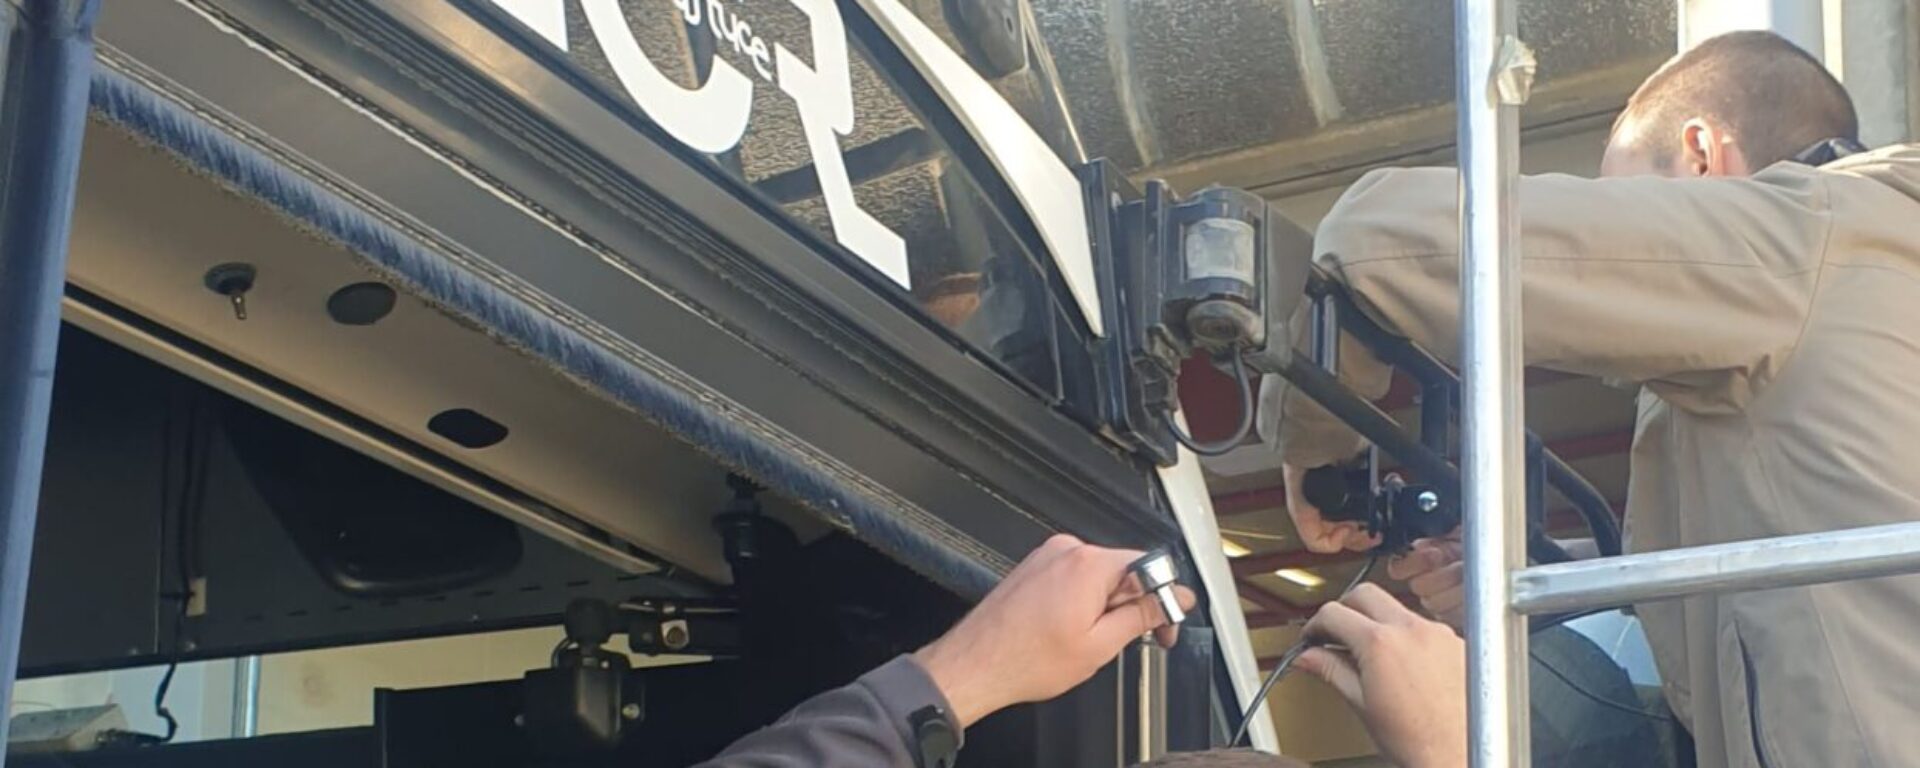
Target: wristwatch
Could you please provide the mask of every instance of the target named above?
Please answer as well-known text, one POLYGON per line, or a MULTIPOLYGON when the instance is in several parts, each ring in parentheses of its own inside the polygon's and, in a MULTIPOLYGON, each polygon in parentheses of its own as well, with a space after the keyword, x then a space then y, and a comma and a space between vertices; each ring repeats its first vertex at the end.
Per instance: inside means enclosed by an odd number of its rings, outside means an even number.
POLYGON ((915 742, 917 765, 921 768, 953 768, 961 745, 960 737, 943 708, 937 705, 928 705, 910 714, 908 720, 915 742))

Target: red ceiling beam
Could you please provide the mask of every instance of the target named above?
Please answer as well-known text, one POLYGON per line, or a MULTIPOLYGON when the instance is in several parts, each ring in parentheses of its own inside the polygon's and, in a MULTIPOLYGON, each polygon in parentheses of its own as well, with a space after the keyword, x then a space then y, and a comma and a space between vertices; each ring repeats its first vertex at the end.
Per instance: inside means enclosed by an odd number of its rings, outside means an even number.
POLYGON ((1384 411, 1390 413, 1414 406, 1421 387, 1410 377, 1396 370, 1391 381, 1389 391, 1375 403, 1384 411))
POLYGON ((1303 612, 1283 613, 1263 610, 1246 614, 1246 623, 1249 630, 1258 630, 1285 626, 1305 620, 1308 616, 1303 612))
MULTIPOLYGON (((1243 406, 1236 382, 1212 365, 1202 356, 1197 355, 1182 362, 1178 384, 1180 400, 1190 428, 1197 440, 1212 441, 1226 438, 1236 426, 1243 406)), ((1386 395, 1376 403, 1389 413, 1413 407, 1421 387, 1408 376, 1396 371, 1386 395)), ((1525 374, 1526 387, 1544 386, 1577 378, 1573 375, 1537 368, 1527 368, 1525 374)), ((1254 374, 1252 386, 1258 391, 1258 374, 1254 374)))
POLYGON ((1267 509, 1282 509, 1287 505, 1284 486, 1276 484, 1243 491, 1232 492, 1216 495, 1212 498, 1215 515, 1226 516, 1237 515, 1267 509))
MULTIPOLYGON (((1197 355, 1182 362, 1180 375, 1177 383, 1180 401, 1193 437, 1203 443, 1227 439, 1238 425, 1244 401, 1233 378, 1214 367, 1204 356, 1197 355)), ((1252 379, 1250 385, 1256 393, 1259 387, 1259 374, 1250 372, 1252 379)))
POLYGON ((1624 429, 1546 441, 1547 447, 1564 461, 1571 462, 1597 457, 1614 455, 1627 452, 1631 447, 1634 434, 1631 429, 1624 429))
MULTIPOLYGON (((1549 533, 1568 531, 1575 531, 1584 537, 1586 528, 1584 518, 1573 507, 1559 507, 1548 512, 1545 523, 1549 533)), ((1609 507, 1616 521, 1623 521, 1625 512, 1623 504, 1617 501, 1609 502, 1609 507)))
POLYGON ((1297 618, 1303 618, 1310 614, 1311 608, 1298 605, 1275 593, 1257 584, 1238 579, 1236 584, 1240 596, 1256 604, 1266 613, 1297 618))
MULTIPOLYGON (((1388 393, 1375 404, 1389 413, 1411 407, 1415 404, 1420 387, 1413 379, 1396 371, 1388 393)), ((1575 375, 1541 368, 1526 368, 1524 374, 1524 385, 1529 388, 1541 387, 1581 378, 1575 375)))

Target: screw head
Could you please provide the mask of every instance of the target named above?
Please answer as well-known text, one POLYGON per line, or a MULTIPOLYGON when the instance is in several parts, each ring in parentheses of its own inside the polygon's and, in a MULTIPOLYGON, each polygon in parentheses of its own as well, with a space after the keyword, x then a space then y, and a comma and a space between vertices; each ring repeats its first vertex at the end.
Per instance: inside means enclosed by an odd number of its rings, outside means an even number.
POLYGON ((666 648, 677 651, 685 649, 690 643, 690 628, 685 620, 674 620, 663 622, 661 626, 661 641, 666 648))
POLYGON ((641 712, 640 706, 636 703, 627 703, 621 709, 621 716, 628 721, 633 721, 639 719, 641 712))
POLYGON ((524 714, 516 714, 513 718, 513 724, 517 727, 525 727, 525 718, 524 714))

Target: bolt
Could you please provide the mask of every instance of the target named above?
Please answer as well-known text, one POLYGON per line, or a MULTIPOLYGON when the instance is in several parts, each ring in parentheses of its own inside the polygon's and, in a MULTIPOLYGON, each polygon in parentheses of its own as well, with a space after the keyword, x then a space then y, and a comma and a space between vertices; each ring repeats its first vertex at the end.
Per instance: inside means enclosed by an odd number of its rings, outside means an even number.
POLYGON ((1436 511, 1440 504, 1440 499, 1436 493, 1432 491, 1423 491, 1416 498, 1416 502, 1420 511, 1430 513, 1436 511))
POLYGON ((203 283, 211 291, 228 298, 232 305, 236 320, 247 320, 246 295, 254 286, 256 271, 252 265, 242 262, 232 262, 213 267, 203 277, 203 283))
POLYGON ((621 716, 628 721, 638 720, 641 714, 641 709, 639 705, 635 703, 628 703, 623 706, 621 710, 621 716))
POLYGON ((662 644, 670 650, 684 650, 690 643, 690 628, 685 620, 675 620, 661 623, 662 644))

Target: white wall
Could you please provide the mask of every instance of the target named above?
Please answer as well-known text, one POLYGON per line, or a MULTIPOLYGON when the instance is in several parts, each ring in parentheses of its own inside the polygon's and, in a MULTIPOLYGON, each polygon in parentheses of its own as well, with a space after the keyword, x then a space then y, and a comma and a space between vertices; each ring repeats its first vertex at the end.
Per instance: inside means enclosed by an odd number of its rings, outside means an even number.
MULTIPOLYGON (((556 626, 496 633, 350 647, 266 656, 262 660, 258 733, 266 734, 369 725, 373 720, 372 699, 374 688, 418 688, 521 678, 526 670, 545 667, 562 633, 556 626)), ((12 711, 118 703, 133 730, 156 734, 164 732, 164 722, 153 712, 152 699, 164 666, 21 681, 15 688, 12 711)), ((187 741, 230 737, 235 662, 225 660, 181 665, 170 691, 167 704, 182 725, 176 740, 187 741)), ((630 657, 636 667, 700 661, 699 657, 630 657)))
MULTIPOLYGON (((56 709, 119 703, 131 730, 159 735, 165 733, 165 722, 154 712, 153 699, 165 667, 150 667, 106 673, 95 673, 17 681, 8 715, 43 709, 56 709)), ((180 725, 176 740, 189 741, 224 737, 230 734, 233 674, 231 661, 183 664, 176 673, 167 698, 168 707, 180 725)))

